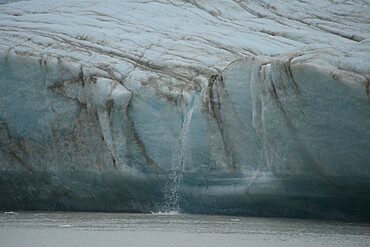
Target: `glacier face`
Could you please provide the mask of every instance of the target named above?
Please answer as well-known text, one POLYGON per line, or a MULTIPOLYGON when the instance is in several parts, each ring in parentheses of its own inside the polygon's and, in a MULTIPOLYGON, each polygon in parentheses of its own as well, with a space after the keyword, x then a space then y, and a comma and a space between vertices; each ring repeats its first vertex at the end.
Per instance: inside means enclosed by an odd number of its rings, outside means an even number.
POLYGON ((360 1, 306 3, 295 1, 221 1, 214 3, 207 1, 63 1, 32 1, 3 4, 0 10, 0 208, 30 210, 78 210, 144 212, 178 209, 183 212, 198 213, 294 217, 369 219, 370 193, 370 114, 369 109, 370 51, 368 3, 360 1))

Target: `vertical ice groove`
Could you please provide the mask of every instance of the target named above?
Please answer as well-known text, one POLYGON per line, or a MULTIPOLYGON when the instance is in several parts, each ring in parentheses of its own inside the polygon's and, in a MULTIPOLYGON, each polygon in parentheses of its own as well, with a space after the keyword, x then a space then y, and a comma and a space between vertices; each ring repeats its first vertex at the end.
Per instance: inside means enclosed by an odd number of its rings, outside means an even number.
POLYGON ((188 138, 189 131, 193 113, 197 105, 199 97, 201 93, 199 92, 195 92, 192 100, 189 105, 188 111, 185 116, 182 122, 181 130, 177 142, 176 150, 173 156, 172 166, 169 173, 168 180, 165 186, 164 197, 164 212, 167 213, 175 212, 179 212, 180 193, 179 192, 182 181, 183 176, 184 160, 184 154, 186 150, 186 146, 188 138))

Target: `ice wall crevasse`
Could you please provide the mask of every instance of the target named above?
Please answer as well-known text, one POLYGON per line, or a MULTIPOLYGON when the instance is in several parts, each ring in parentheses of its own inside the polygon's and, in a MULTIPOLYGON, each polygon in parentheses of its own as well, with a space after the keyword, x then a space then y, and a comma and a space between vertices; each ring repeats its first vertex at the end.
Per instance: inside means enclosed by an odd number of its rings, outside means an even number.
MULTIPOLYGON (((263 148, 268 168, 277 176, 293 175, 297 176, 302 175, 319 176, 323 177, 339 175, 341 169, 346 169, 350 173, 360 175, 359 169, 367 170, 364 165, 369 161, 365 149, 370 147, 366 139, 369 135, 368 124, 369 114, 367 110, 369 102, 366 92, 367 88, 367 76, 356 72, 352 73, 334 67, 331 59, 314 63, 311 59, 307 61, 298 53, 277 58, 259 57, 251 57, 239 60, 230 65, 223 73, 226 88, 238 117, 243 123, 252 124, 253 128, 249 129, 256 134, 263 148), (355 123, 349 119, 357 118, 355 123), (346 157, 342 156, 343 152, 347 153, 346 157)), ((320 51, 325 54, 325 49, 320 51)))

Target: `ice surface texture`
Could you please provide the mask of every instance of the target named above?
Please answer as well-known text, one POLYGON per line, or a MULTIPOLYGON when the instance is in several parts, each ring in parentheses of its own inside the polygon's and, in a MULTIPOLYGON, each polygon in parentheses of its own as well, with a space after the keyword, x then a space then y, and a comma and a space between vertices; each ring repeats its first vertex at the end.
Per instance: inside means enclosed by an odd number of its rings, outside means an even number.
POLYGON ((365 1, 227 1, 108 1, 85 0, 80 1, 30 0, 0 5, 0 209, 23 210, 87 210, 100 211, 155 212, 163 209, 166 187, 176 188, 176 202, 182 212, 197 213, 329 218, 369 220, 370 194, 370 30, 369 3, 365 1), (177 176, 179 184, 168 183, 172 176, 177 176))

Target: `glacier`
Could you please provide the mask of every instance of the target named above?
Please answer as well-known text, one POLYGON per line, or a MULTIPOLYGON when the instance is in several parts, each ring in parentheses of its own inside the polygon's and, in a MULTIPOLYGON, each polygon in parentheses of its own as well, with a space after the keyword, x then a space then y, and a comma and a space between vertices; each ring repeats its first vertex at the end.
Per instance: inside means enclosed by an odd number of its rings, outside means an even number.
POLYGON ((369 2, 360 0, 342 1, 246 1, 183 1, 155 0, 151 1, 85 0, 79 1, 32 0, 28 1, 0 1, 0 210, 55 210, 141 212, 179 211, 183 213, 364 220, 370 221, 370 30, 369 2))

